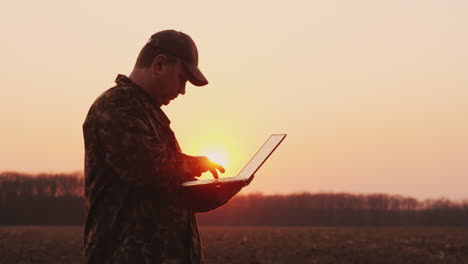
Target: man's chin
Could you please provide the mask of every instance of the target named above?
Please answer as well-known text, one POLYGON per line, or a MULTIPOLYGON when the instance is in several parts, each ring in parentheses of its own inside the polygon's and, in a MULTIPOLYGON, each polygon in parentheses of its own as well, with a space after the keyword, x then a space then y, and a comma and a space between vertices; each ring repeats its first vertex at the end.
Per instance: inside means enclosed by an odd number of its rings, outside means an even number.
POLYGON ((158 98, 157 102, 160 106, 164 105, 168 105, 170 101, 167 97, 162 97, 158 98))
POLYGON ((164 105, 168 105, 171 101, 170 99, 164 99, 162 104, 164 105))

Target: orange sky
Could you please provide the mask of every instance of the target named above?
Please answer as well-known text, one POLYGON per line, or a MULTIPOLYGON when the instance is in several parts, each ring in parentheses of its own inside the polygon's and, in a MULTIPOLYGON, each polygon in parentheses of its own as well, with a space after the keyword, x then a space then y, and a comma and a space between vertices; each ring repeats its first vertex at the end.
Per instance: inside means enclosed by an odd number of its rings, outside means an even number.
POLYGON ((152 33, 167 28, 179 29, 191 35, 198 45, 201 68, 211 83, 206 87, 187 86, 187 94, 165 108, 184 152, 196 155, 220 149, 225 154, 227 175, 235 175, 271 133, 288 133, 288 137, 259 172, 254 182, 242 192, 286 193, 308 191, 381 192, 427 198, 446 197, 454 199, 467 198, 468 172, 468 53, 468 2, 464 1, 268 1, 172 1, 165 3, 150 1, 80 1, 68 2, 52 0, 26 2, 7 0, 0 11, 2 85, 0 111, 0 170, 14 170, 28 172, 66 172, 82 170, 84 153, 81 126, 90 105, 99 94, 113 85, 116 74, 130 72, 140 49, 152 33))

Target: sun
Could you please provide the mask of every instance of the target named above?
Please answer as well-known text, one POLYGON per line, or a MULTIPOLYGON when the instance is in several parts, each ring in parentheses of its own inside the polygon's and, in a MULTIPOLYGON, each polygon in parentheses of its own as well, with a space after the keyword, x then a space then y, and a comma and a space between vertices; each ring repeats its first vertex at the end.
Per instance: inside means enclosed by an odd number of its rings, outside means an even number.
POLYGON ((218 147, 214 148, 211 148, 206 150, 202 150, 201 153, 202 155, 207 156, 210 160, 215 162, 219 164, 224 167, 225 167, 228 165, 227 160, 227 156, 225 152, 222 148, 218 147))
MULTIPOLYGON (((229 165, 229 161, 227 153, 225 149, 222 145, 208 145, 206 146, 201 148, 199 152, 198 151, 199 155, 208 157, 210 160, 217 163, 225 168, 227 172, 229 165)), ((208 172, 206 172, 201 175, 201 179, 208 178, 212 178, 212 174, 208 172)), ((218 173, 219 177, 221 177, 226 176, 222 173, 218 173)))
MULTIPOLYGON (((212 132, 213 133, 205 133, 196 138, 192 138, 192 141, 184 147, 185 153, 195 156, 205 156, 212 161, 217 163, 224 167, 226 173, 218 173, 219 178, 235 176, 240 166, 239 148, 240 144, 233 137, 221 132, 216 133, 212 132)), ((204 172, 199 179, 212 179, 213 177, 210 172, 204 172)))

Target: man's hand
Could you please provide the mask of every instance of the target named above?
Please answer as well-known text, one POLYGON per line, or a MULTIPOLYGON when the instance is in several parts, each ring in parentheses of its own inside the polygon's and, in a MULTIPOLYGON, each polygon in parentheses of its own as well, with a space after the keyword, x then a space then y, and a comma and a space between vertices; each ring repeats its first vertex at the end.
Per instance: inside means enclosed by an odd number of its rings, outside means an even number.
POLYGON ((194 167, 194 173, 196 177, 200 176, 203 172, 210 171, 214 178, 219 179, 217 170, 218 170, 222 173, 225 173, 225 169, 220 165, 210 160, 205 156, 194 156, 196 163, 194 167))

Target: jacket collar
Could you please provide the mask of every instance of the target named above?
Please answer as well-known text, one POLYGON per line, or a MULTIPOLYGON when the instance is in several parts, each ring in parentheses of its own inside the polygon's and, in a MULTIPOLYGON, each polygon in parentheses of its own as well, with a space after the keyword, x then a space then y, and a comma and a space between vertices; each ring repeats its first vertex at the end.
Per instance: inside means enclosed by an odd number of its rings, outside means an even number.
POLYGON ((156 105, 151 97, 143 88, 136 84, 128 77, 122 74, 118 74, 115 81, 119 86, 127 87, 130 92, 131 96, 135 98, 139 104, 140 104, 145 108, 144 110, 148 111, 153 114, 154 118, 158 119, 161 123, 169 125, 171 121, 169 119, 166 115, 162 110, 160 106, 156 105))

